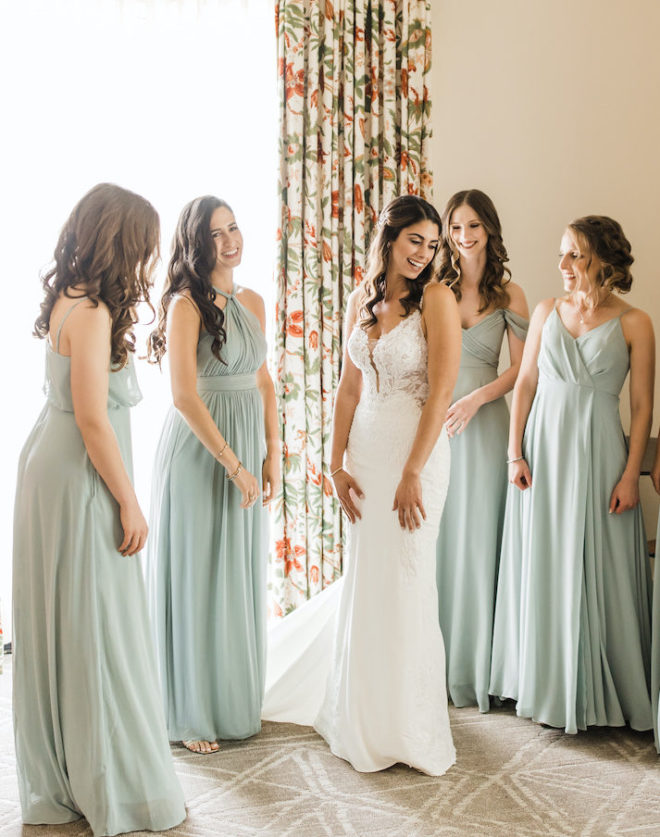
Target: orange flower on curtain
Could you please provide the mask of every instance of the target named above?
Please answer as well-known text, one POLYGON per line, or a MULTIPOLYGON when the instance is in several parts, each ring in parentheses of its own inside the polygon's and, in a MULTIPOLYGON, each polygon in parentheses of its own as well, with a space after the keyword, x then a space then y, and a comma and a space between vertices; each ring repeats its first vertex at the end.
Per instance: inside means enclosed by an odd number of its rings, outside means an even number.
POLYGON ((276 345, 284 479, 275 517, 275 548, 271 563, 271 607, 275 615, 286 614, 342 574, 343 535, 341 513, 328 475, 332 412, 340 371, 344 306, 352 289, 362 280, 370 233, 382 207, 400 193, 415 193, 431 199, 432 180, 428 157, 431 134, 429 85, 431 57, 430 6, 428 0, 348 1, 279 0, 276 5, 280 107, 280 188, 281 211, 277 273, 278 291, 276 345))

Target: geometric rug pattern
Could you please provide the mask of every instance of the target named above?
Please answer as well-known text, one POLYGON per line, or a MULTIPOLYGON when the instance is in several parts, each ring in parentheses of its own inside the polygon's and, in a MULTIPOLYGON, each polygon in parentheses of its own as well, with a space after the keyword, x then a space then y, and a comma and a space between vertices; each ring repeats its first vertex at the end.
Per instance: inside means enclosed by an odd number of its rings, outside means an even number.
MULTIPOLYGON (((376 774, 361 774, 330 754, 326 744, 311 728, 266 722, 260 735, 246 742, 225 742, 219 755, 197 756, 179 746, 173 748, 176 770, 184 790, 188 811, 187 821, 166 833, 175 837, 427 837, 465 835, 469 837, 603 836, 660 835, 660 766, 650 733, 636 733, 628 729, 596 729, 572 736, 517 718, 511 704, 482 715, 475 709, 449 709, 458 762, 445 776, 432 779, 400 764, 376 774)), ((5 671, 0 677, 0 835, 14 837, 91 837, 85 820, 61 826, 21 826, 17 794, 11 714, 11 657, 5 657, 5 671)))

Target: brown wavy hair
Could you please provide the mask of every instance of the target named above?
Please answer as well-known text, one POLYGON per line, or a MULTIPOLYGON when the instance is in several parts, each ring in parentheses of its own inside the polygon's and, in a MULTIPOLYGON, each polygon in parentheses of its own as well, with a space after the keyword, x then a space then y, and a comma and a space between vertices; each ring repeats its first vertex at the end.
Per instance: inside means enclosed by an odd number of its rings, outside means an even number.
POLYGON ((41 278, 45 295, 34 328, 35 335, 44 339, 49 331, 52 310, 61 293, 70 298, 86 297, 97 307, 100 301, 107 306, 111 319, 111 363, 116 369, 126 366, 130 353, 135 351, 134 325, 137 321, 136 308, 140 302, 146 302, 153 311, 149 297, 154 269, 159 257, 160 222, 157 212, 145 198, 113 184, 101 183, 92 188, 77 204, 63 227, 53 257, 53 264, 41 278))
MULTIPOLYGON (((367 260, 368 264, 360 306, 360 327, 366 330, 377 323, 377 319, 373 312, 375 305, 384 299, 389 256, 391 245, 405 228, 425 220, 429 220, 437 225, 439 237, 442 229, 441 219, 436 209, 424 199, 415 195, 404 195, 394 199, 386 205, 379 216, 376 235, 371 244, 367 260)), ((401 317, 407 317, 413 310, 420 310, 424 287, 435 277, 434 257, 414 281, 406 278, 407 294, 399 300, 406 311, 401 317)))
POLYGON ((597 305, 598 291, 603 289, 608 292, 617 291, 624 294, 630 291, 633 279, 630 267, 634 261, 631 251, 631 246, 619 222, 607 216, 589 215, 575 220, 568 225, 568 230, 573 234, 581 253, 589 256, 587 270, 591 265, 593 255, 597 257, 601 263, 601 267, 596 278, 596 288, 586 295, 595 309, 597 305))
POLYGON ((510 281, 511 272, 505 264, 509 259, 502 237, 501 223, 495 207, 489 196, 477 189, 458 191, 448 200, 442 215, 443 232, 440 250, 439 280, 452 289, 458 302, 462 298, 459 254, 451 238, 450 226, 453 213, 461 206, 467 205, 477 214, 488 236, 486 247, 486 265, 479 284, 479 295, 481 303, 478 313, 482 313, 490 307, 505 308, 511 299, 505 285, 510 281))
POLYGON ((203 327, 212 337, 212 352, 222 363, 221 351, 226 339, 226 332, 224 328, 224 312, 213 304, 217 295, 212 286, 211 275, 217 260, 216 245, 211 235, 210 224, 213 212, 222 206, 232 212, 231 207, 224 201, 214 196, 206 195, 190 201, 181 212, 172 245, 172 254, 169 262, 165 286, 159 307, 157 328, 148 336, 148 354, 151 362, 160 363, 166 351, 166 330, 168 309, 174 296, 188 291, 199 312, 203 327))

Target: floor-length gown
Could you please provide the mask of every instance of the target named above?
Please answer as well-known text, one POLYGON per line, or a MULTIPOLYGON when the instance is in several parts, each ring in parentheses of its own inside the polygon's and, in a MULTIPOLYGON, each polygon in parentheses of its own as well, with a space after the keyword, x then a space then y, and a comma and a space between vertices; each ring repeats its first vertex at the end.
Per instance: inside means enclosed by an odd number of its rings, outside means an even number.
POLYGON ((567 331, 555 307, 544 324, 538 362, 538 386, 525 429, 523 451, 532 473, 532 486, 523 492, 511 485, 507 501, 494 629, 491 693, 517 700, 517 714, 574 733, 591 725, 621 726, 627 722, 634 730, 649 730, 652 726, 650 690, 650 582, 645 533, 640 505, 621 514, 608 514, 611 494, 626 467, 627 449, 619 414, 619 395, 629 368, 629 353, 618 316, 575 338, 567 331))
POLYGON ((364 491, 360 519, 351 527, 349 556, 339 606, 333 655, 323 703, 314 727, 326 739, 333 753, 349 761, 358 771, 376 771, 401 761, 431 775, 441 775, 454 763, 455 753, 449 726, 442 636, 438 622, 435 577, 435 542, 448 482, 449 446, 444 428, 420 476, 427 520, 413 533, 400 528, 397 513, 391 510, 395 492, 418 427, 422 407, 428 393, 426 344, 418 310, 370 345, 365 330, 355 327, 349 339, 348 352, 363 376, 362 394, 353 418, 347 449, 347 468, 364 491))
POLYGON ((655 545, 652 621, 653 630, 652 635, 652 710, 656 750, 660 753, 660 575, 658 569, 660 558, 658 554, 660 542, 660 516, 658 522, 655 545))
MULTIPOLYGON (((249 509, 241 509, 241 492, 226 478, 226 472, 194 434, 183 417, 173 406, 167 415, 155 457, 146 570, 150 617, 155 635, 170 740, 243 739, 259 732, 265 673, 267 520, 260 500, 249 509)), ((216 291, 227 298, 224 327, 228 336, 219 361, 211 351, 212 337, 203 332, 197 347, 197 390, 217 425, 240 461, 260 482, 265 451, 263 407, 255 376, 266 355, 266 342, 257 317, 240 303, 235 295, 216 291)))
MULTIPOLYGON (((445 645, 448 693, 453 703, 459 707, 477 704, 481 712, 488 712, 492 632, 498 566, 507 488, 507 470, 506 461, 509 415, 505 399, 501 397, 482 406, 462 432, 450 439, 451 465, 448 494, 440 524, 437 545, 437 578, 440 624, 445 645)), ((462 332, 462 349, 460 369, 452 400, 457 400, 496 379, 502 341, 508 325, 520 340, 525 340, 528 320, 507 309, 498 309, 462 332)))
MULTIPOLYGON (((14 534, 14 719, 19 788, 24 822, 34 824, 71 822, 85 815, 96 837, 134 830, 166 830, 185 818, 182 792, 175 777, 163 715, 139 555, 123 556, 116 550, 122 539, 118 505, 91 463, 74 417, 70 383, 70 358, 59 354, 59 330, 55 350, 46 347, 46 404, 25 444, 19 461, 14 534)), ((131 363, 109 375, 108 415, 128 471, 132 470, 129 410, 141 397, 131 363)))

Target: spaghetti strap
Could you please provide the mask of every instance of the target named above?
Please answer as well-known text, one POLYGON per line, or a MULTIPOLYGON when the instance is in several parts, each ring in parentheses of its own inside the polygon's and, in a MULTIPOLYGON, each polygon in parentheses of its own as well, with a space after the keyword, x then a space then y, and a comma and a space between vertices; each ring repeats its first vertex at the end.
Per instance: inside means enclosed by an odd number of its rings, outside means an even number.
POLYGON ((87 299, 87 297, 82 297, 71 306, 67 311, 63 317, 58 328, 56 336, 56 344, 55 351, 59 354, 60 339, 62 328, 66 320, 74 309, 83 301, 87 299))

